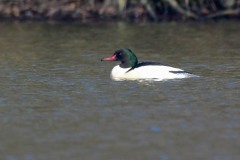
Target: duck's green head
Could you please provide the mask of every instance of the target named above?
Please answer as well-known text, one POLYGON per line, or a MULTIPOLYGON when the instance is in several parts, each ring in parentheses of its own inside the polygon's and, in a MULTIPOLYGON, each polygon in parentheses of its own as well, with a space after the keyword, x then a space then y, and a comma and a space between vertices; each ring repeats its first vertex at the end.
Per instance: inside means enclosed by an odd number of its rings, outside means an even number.
POLYGON ((128 68, 136 66, 138 63, 137 57, 136 56, 130 49, 124 48, 122 49, 120 49, 116 51, 115 52, 112 56, 105 58, 101 59, 107 61, 121 61, 120 67, 124 68, 128 68))

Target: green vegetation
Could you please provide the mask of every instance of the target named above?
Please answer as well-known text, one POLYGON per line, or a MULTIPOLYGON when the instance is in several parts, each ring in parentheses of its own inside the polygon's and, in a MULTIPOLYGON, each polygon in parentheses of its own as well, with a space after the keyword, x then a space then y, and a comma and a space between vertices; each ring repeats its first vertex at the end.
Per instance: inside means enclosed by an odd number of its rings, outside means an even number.
POLYGON ((139 22, 144 21, 180 20, 186 20, 190 19, 197 20, 201 19, 232 18, 240 18, 240 0, 0 0, 0 19, 21 20, 61 20, 65 21, 74 20, 83 22, 90 21, 99 21, 106 20, 110 21, 115 20, 123 20, 139 22))

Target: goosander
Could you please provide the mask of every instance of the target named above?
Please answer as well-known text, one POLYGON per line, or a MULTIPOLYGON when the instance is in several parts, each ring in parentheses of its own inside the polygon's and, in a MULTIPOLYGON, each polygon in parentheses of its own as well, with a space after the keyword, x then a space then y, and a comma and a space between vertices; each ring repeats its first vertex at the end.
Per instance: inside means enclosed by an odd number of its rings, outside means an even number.
POLYGON ((111 56, 106 58, 102 58, 101 61, 120 61, 121 63, 113 68, 111 72, 110 77, 114 80, 139 80, 143 79, 148 80, 158 80, 158 81, 170 79, 176 79, 194 77, 199 77, 195 75, 178 68, 175 68, 170 66, 166 66, 158 62, 144 62, 138 63, 138 60, 136 56, 132 50, 125 48, 115 51, 115 53, 111 56))

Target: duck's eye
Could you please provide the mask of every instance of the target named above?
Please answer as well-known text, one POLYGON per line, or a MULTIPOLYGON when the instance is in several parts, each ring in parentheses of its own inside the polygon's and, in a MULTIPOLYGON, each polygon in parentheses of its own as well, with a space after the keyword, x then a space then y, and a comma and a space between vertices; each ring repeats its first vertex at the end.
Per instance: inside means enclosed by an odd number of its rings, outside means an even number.
POLYGON ((123 54, 120 52, 120 54, 119 52, 117 56, 120 57, 118 58, 122 57, 123 54))

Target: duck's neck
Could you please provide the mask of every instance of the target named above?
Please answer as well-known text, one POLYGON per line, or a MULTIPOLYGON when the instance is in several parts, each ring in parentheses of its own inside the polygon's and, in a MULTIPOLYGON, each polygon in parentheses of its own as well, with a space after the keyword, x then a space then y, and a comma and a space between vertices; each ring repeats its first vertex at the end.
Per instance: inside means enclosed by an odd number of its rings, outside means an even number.
POLYGON ((122 60, 120 66, 122 68, 134 68, 138 63, 137 59, 133 59, 135 60, 122 60))
POLYGON ((121 68, 132 68, 132 66, 130 62, 128 61, 122 61, 120 65, 121 68))

